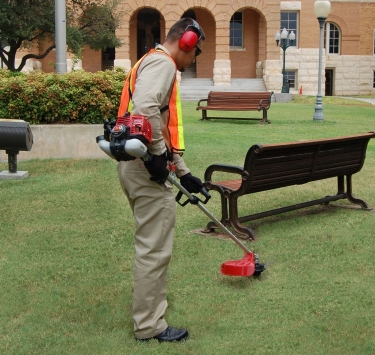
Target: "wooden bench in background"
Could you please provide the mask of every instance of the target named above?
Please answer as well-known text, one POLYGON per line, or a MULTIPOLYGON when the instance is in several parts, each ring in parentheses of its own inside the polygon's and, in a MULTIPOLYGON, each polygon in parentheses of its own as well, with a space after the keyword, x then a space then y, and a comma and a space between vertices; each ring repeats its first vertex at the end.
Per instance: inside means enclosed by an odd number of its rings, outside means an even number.
MULTIPOLYGON (((242 224, 242 223, 294 210, 319 204, 324 204, 341 199, 348 199, 351 203, 360 205, 365 210, 371 209, 364 200, 356 198, 352 195, 352 175, 360 171, 364 163, 367 146, 370 139, 375 137, 375 131, 364 134, 326 139, 278 144, 254 145, 248 150, 243 167, 223 164, 212 164, 205 170, 205 185, 208 190, 219 191, 221 198, 221 207, 222 213, 221 222, 226 226, 231 227, 243 237, 255 240, 255 233, 251 228, 242 224), (245 195, 288 186, 305 184, 312 181, 337 177, 337 194, 310 201, 246 216, 238 217, 238 198, 245 195), (240 178, 223 181, 212 181, 213 172, 224 172, 238 174, 240 178)), ((206 232, 213 231, 216 226, 213 221, 207 225, 206 232)))
POLYGON ((258 120, 262 123, 266 122, 271 123, 267 117, 267 112, 271 104, 271 97, 274 92, 222 92, 210 91, 207 99, 202 99, 198 102, 196 110, 202 110, 202 116, 201 120, 216 119, 230 119, 230 117, 207 117, 207 111, 262 111, 264 117, 260 118, 250 118, 232 117, 239 120, 258 120), (201 105, 202 101, 207 103, 205 105, 201 105))

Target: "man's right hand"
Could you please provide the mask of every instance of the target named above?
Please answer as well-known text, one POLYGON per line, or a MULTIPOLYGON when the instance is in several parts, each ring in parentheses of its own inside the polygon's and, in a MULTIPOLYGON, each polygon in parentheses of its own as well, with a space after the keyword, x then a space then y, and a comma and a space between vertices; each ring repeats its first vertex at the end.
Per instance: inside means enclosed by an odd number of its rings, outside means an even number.
POLYGON ((144 164, 146 168, 150 174, 151 175, 150 180, 153 181, 163 184, 166 180, 169 174, 169 170, 167 168, 168 163, 167 159, 167 155, 168 154, 164 153, 161 155, 153 155, 150 161, 145 161, 144 164))

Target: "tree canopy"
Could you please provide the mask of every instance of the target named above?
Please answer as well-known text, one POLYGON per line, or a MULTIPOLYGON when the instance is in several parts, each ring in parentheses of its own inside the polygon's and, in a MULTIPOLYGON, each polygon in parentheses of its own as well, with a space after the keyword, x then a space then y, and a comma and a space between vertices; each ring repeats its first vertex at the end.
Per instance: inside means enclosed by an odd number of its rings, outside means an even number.
MULTIPOLYGON (((10 71, 21 71, 25 65, 27 59, 42 59, 47 56, 50 51, 55 48, 55 0, 0 0, 0 58, 10 71), (29 53, 23 57, 18 67, 16 67, 16 52, 22 48, 33 49, 32 51, 41 51, 39 44, 44 41, 50 45, 41 52, 35 53, 29 53)), ((76 54, 80 53, 84 44, 95 50, 117 47, 121 44, 115 34, 115 30, 119 27, 121 14, 118 8, 119 0, 66 0, 66 21, 67 43, 69 50, 76 54)))

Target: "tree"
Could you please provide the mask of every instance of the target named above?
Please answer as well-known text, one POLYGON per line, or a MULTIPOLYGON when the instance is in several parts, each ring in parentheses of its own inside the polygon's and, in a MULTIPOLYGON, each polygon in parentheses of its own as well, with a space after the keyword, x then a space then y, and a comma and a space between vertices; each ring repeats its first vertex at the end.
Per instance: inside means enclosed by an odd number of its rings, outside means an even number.
MULTIPOLYGON (((55 48, 55 0, 0 0, 0 58, 10 71, 21 71, 25 65, 27 59, 42 59, 47 56, 50 51, 55 48), (15 67, 16 52, 24 48, 38 52, 28 54, 23 57, 19 66, 15 67), (39 44, 44 41, 50 45, 40 53, 39 44)), ((114 31, 119 27, 122 14, 118 9, 119 0, 66 0, 67 42, 69 50, 76 54, 80 53, 84 44, 95 50, 117 47, 121 44, 114 31)))

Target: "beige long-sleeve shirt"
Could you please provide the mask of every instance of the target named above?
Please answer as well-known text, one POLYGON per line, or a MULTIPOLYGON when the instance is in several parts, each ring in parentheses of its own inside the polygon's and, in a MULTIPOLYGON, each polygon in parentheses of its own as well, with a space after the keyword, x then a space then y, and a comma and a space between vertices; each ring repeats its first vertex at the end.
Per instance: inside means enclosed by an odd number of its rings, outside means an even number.
MULTIPOLYGON (((135 87, 132 97, 133 106, 131 111, 135 115, 141 115, 146 117, 151 124, 153 133, 152 142, 148 147, 148 151, 154 155, 158 155, 163 154, 166 150, 166 146, 169 146, 169 133, 167 125, 168 123, 169 109, 162 113, 159 111, 168 105, 170 98, 176 73, 176 68, 170 57, 158 52, 154 52, 144 58, 138 68, 135 87)), ((173 153, 173 161, 176 168, 176 176, 180 177, 190 172, 180 155, 173 153)), ((170 54, 168 50, 160 44, 155 49, 162 49, 165 53, 170 54)))

